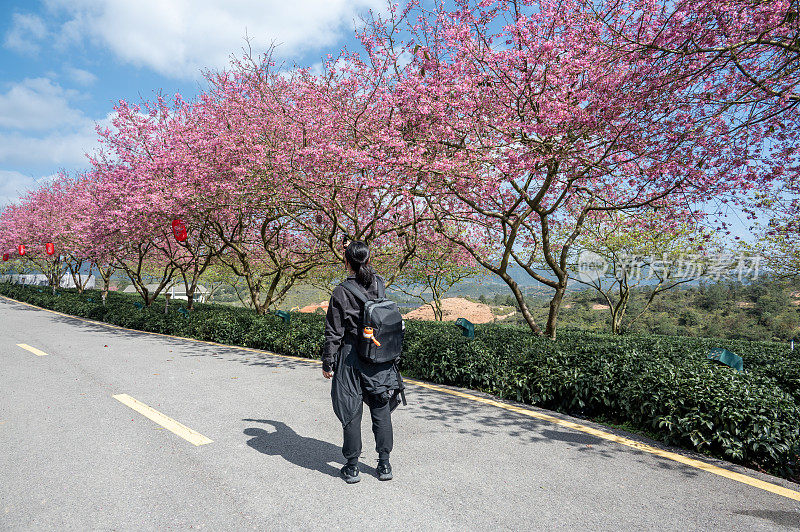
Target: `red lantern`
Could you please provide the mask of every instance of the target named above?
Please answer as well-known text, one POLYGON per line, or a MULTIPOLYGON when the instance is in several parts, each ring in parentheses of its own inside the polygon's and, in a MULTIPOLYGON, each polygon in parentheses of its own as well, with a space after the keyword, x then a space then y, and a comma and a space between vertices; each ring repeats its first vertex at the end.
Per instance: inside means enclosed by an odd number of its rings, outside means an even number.
POLYGON ((18 247, 18 251, 20 256, 24 256, 26 254, 26 250, 25 245, 20 244, 18 247))
POLYGON ((8 261, 10 257, 9 253, 4 253, 3 256, 3 261, 8 261))
POLYGON ((55 250, 54 248, 54 244, 52 243, 47 243, 46 246, 46 253, 49 255, 53 255, 55 250))
POLYGON ((179 219, 172 220, 172 228, 174 236, 177 241, 182 242, 187 239, 187 230, 185 225, 183 221, 179 219))

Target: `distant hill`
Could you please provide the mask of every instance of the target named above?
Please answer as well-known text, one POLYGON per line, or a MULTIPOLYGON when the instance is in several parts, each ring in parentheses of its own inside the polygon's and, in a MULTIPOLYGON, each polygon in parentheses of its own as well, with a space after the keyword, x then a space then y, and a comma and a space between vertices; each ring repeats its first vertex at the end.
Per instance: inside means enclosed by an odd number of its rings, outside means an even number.
MULTIPOLYGON (((488 274, 475 279, 469 279, 455 285, 446 295, 450 297, 463 296, 478 297, 482 294, 488 297, 498 294, 511 294, 510 288, 498 275, 488 274)), ((532 278, 525 270, 518 266, 510 266, 508 272, 511 277, 522 289, 527 298, 549 298, 553 290, 549 287, 532 278)), ((578 283, 570 282, 567 289, 568 293, 582 290, 584 287, 578 283)), ((544 278, 555 279, 553 274, 544 270, 537 270, 544 278)))

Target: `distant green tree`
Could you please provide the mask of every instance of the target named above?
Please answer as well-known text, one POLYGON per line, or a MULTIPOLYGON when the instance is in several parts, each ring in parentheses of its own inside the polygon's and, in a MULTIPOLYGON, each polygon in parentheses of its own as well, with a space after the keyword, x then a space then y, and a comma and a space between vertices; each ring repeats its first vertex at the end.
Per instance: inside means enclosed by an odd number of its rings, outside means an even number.
POLYGON ((398 282, 393 289, 421 301, 423 305, 430 305, 433 309, 435 320, 439 321, 443 320, 442 300, 447 292, 455 285, 465 280, 481 276, 483 270, 476 264, 472 256, 452 242, 437 235, 429 235, 428 242, 423 246, 419 246, 415 255, 398 275, 398 282))
POLYGON ((715 283, 713 284, 701 284, 700 292, 697 301, 699 307, 709 311, 721 309, 725 307, 729 302, 728 292, 721 283, 715 283))
POLYGON ((573 259, 571 279, 590 287, 597 292, 597 302, 607 305, 611 317, 610 324, 612 333, 619 334, 632 327, 652 305, 656 297, 683 284, 703 277, 708 269, 711 236, 694 221, 677 221, 650 209, 634 212, 599 213, 585 222, 584 231, 575 242, 580 251, 573 259), (634 314, 629 313, 632 294, 638 288, 646 288, 647 298, 634 314))

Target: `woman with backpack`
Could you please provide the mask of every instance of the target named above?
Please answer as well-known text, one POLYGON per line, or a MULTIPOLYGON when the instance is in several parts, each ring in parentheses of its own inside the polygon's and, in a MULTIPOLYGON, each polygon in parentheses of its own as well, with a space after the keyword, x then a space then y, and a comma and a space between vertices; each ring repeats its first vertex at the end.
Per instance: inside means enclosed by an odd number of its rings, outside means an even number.
POLYGON ((378 457, 377 473, 380 480, 391 480, 392 470, 389 459, 393 446, 391 413, 399 403, 403 388, 402 380, 395 364, 402 342, 402 320, 395 304, 384 299, 384 281, 369 264, 370 248, 362 241, 351 241, 345 249, 345 266, 348 278, 333 290, 326 317, 324 343, 322 352, 323 376, 332 380, 331 394, 334 411, 343 426, 343 443, 342 450, 346 463, 340 473, 348 484, 360 481, 358 463, 362 448, 361 423, 364 402, 369 406, 378 457))

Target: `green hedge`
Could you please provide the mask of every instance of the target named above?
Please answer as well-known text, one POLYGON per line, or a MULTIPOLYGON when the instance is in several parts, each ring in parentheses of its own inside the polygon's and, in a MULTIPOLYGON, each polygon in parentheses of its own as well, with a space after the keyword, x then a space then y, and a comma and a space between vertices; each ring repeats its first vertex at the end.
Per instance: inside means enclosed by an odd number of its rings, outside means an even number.
MULTIPOLYGON (((785 344, 664 336, 621 336, 563 330, 555 341, 534 336, 524 328, 502 324, 477 326, 474 340, 466 339, 452 323, 409 321, 401 368, 405 374, 434 382, 481 390, 501 397, 577 415, 613 420, 657 435, 666 442, 795 479, 800 475, 800 350, 795 355, 785 344), (725 347, 744 358, 744 374, 708 361, 706 356, 711 347, 725 347)), ((94 290, 81 295, 69 290, 60 290, 57 297, 48 289, 0 284, 1 294, 42 307, 135 329, 261 349, 307 358, 317 357, 322 343, 323 319, 313 314, 293 314, 291 326, 272 315, 258 316, 250 310, 199 304, 188 316, 178 312, 174 301, 169 314, 163 314, 163 299, 151 308, 137 309, 133 297, 111 293, 106 308, 94 290)))

